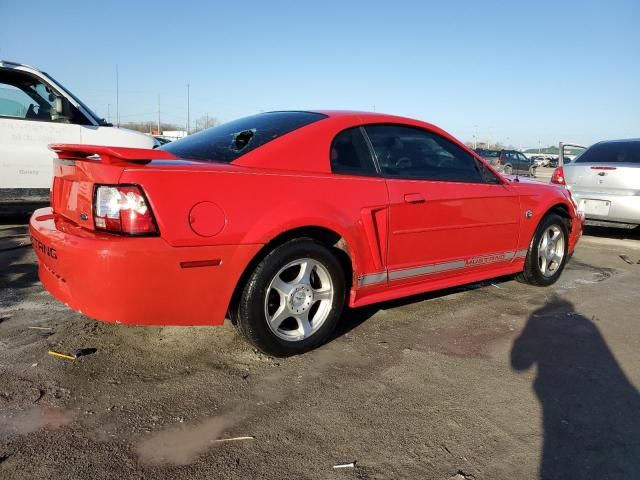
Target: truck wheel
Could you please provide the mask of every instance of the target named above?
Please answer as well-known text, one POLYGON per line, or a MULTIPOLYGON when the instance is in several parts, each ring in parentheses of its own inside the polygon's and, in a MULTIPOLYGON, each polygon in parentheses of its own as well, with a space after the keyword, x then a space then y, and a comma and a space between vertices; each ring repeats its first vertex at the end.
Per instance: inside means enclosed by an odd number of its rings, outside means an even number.
POLYGON ((536 230, 527 253, 523 272, 517 276, 518 280, 534 285, 547 286, 556 282, 564 268, 568 255, 568 231, 565 219, 555 214, 548 214, 541 221, 536 230))
POLYGON ((305 352, 325 343, 333 331, 342 312, 345 299, 345 282, 343 270, 338 260, 323 244, 308 238, 299 238, 287 242, 273 249, 254 269, 243 288, 234 316, 235 323, 239 331, 247 340, 264 353, 276 356, 287 356, 305 352))

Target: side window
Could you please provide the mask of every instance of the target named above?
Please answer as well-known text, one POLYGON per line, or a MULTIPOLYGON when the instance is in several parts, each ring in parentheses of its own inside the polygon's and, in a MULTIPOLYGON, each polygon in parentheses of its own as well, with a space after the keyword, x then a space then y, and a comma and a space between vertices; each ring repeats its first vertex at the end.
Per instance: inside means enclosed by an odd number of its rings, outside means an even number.
POLYGON ((369 148, 359 126, 341 132, 335 138, 332 143, 330 153, 330 160, 332 172, 341 174, 367 176, 375 176, 376 173, 369 148))
POLYGON ((528 158, 523 154, 522 153, 518 153, 518 155, 520 162, 526 165, 530 163, 528 158))
POLYGON ((64 111, 59 113, 56 108, 56 93, 47 85, 36 78, 22 72, 7 70, 0 70, 0 116, 30 120, 63 123, 77 123, 84 124, 88 123, 82 114, 73 106, 67 102, 63 102, 64 111))
POLYGON ((480 165, 475 157, 450 141, 436 134, 422 129, 397 125, 369 125, 364 128, 371 141, 383 175, 389 177, 443 181, 484 183, 480 165))
POLYGON ((27 112, 34 108, 34 102, 28 95, 21 90, 9 84, 0 81, 0 116, 19 118, 23 119, 27 117, 27 112))

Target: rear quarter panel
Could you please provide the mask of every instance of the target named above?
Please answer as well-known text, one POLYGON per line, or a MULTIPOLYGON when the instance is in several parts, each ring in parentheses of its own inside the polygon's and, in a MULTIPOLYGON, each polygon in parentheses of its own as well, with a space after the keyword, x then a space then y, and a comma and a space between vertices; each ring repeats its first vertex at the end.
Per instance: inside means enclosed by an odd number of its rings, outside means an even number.
POLYGON ((163 238, 173 246, 265 244, 286 231, 309 226, 324 227, 342 236, 353 262, 354 273, 379 271, 386 247, 386 217, 387 189, 383 179, 317 173, 269 172, 230 167, 214 171, 186 169, 170 171, 144 169, 125 171, 120 182, 140 184, 147 195, 163 238), (196 204, 207 201, 216 204, 224 214, 224 225, 218 234, 206 237, 196 234, 190 225, 190 211, 196 204), (383 209, 385 215, 376 214, 383 209))

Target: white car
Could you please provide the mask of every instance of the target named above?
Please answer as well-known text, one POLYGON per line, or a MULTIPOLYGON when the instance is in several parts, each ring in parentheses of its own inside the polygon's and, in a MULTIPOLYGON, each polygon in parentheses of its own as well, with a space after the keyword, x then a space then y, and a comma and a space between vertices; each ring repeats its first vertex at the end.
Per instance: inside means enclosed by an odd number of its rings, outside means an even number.
POLYGON ((117 128, 100 118, 75 96, 47 74, 29 66, 0 60, 0 204, 48 201, 53 176, 52 171, 54 154, 46 147, 52 143, 67 143, 150 148, 157 146, 158 142, 152 137, 139 132, 117 128))

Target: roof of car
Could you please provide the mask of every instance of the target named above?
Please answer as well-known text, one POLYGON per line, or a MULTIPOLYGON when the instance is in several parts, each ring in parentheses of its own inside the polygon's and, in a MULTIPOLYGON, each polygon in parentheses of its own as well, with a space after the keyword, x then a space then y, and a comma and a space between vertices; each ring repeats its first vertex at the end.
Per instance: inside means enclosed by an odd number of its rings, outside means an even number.
POLYGON ((37 70, 37 69, 29 65, 16 62, 9 61, 0 59, 0 66, 22 67, 31 68, 29 69, 37 70))
POLYGON ((605 140, 598 142, 597 141, 598 144, 611 143, 633 143, 640 142, 640 138, 631 138, 627 139, 623 139, 605 140))

